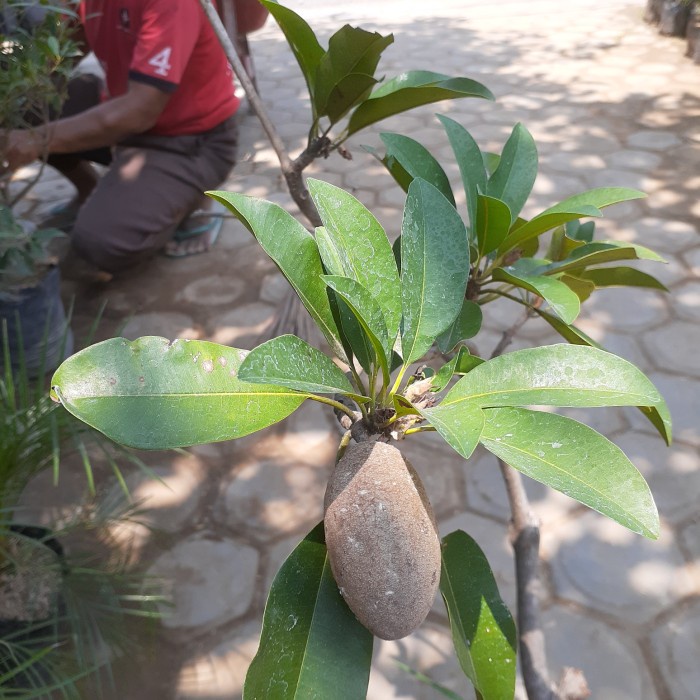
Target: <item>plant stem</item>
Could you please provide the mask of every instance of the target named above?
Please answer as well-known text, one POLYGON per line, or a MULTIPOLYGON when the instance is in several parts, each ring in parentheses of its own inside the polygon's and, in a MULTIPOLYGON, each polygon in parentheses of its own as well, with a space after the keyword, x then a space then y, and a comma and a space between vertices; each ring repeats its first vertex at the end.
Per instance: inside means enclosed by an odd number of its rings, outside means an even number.
POLYGON ((314 394, 308 394, 308 398, 328 405, 346 414, 354 421, 356 417, 354 412, 349 408, 343 404, 338 401, 322 396, 314 394))
POLYGON ((407 429, 404 433, 404 435, 408 435, 422 432, 435 431, 436 429, 432 426, 417 426, 419 427, 411 428, 407 429))
MULTIPOLYGON (((544 636, 540 616, 540 598, 541 592, 539 551, 540 535, 539 522, 530 505, 521 475, 500 459, 499 464, 506 488, 511 511, 511 542, 514 551, 517 594, 517 611, 520 657, 524 683, 529 700, 564 700, 569 698, 562 683, 561 694, 549 677, 544 636)), ((502 354, 518 331, 530 317, 529 306, 520 318, 510 328, 503 332, 501 339, 491 354, 492 359, 502 354)), ((519 299, 503 294, 521 303, 519 299)))
POLYGON ((540 536, 539 523, 530 506, 520 474, 499 459, 499 463, 508 495, 512 516, 511 543, 514 549, 517 590, 517 612, 521 665, 524 682, 529 700, 554 700, 557 696, 554 685, 549 677, 546 656, 544 636, 541 624, 539 603, 541 586, 539 574, 539 548, 540 536))
POLYGON ((301 171, 319 155, 322 145, 314 141, 294 162, 290 159, 284 143, 279 135, 239 57, 237 52, 211 0, 200 0, 201 5, 223 49, 235 75, 247 95, 250 105, 260 122, 277 156, 291 196, 299 208, 313 226, 320 226, 322 223, 302 178, 301 171))

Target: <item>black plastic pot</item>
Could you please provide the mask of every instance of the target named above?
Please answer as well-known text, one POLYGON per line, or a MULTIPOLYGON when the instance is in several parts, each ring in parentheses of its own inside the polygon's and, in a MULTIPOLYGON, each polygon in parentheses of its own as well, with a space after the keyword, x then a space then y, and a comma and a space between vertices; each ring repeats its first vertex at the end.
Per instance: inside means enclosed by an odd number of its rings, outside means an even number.
MULTIPOLYGON (((13 370, 20 368, 20 357, 23 356, 29 377, 36 377, 57 367, 61 361, 73 353, 73 334, 67 323, 64 307, 60 295, 60 273, 58 267, 53 267, 42 279, 37 286, 4 292, 0 290, 0 320, 7 322, 11 362, 13 370)), ((0 368, 4 362, 0 353, 0 368)))
MULTIPOLYGON (((47 638, 52 636, 52 628, 55 624, 55 616, 50 616, 45 620, 36 620, 32 622, 4 619, 0 617, 0 639, 16 644, 20 644, 29 649, 35 648, 39 651, 47 646, 47 638)), ((67 571, 67 567, 62 546, 52 535, 52 531, 44 527, 15 524, 11 524, 8 529, 12 532, 37 541, 56 554, 61 571, 63 576, 67 571)), ((16 689, 29 688, 33 685, 28 682, 27 672, 18 673, 5 683, 3 687, 16 689)), ((6 666, 8 659, 4 659, 4 663, 0 664, 0 676, 12 669, 6 666)), ((37 673, 41 674, 40 669, 33 668, 34 681, 37 673)), ((0 697, 4 689, 0 688, 0 697)), ((61 605, 59 597, 59 610, 61 605)))

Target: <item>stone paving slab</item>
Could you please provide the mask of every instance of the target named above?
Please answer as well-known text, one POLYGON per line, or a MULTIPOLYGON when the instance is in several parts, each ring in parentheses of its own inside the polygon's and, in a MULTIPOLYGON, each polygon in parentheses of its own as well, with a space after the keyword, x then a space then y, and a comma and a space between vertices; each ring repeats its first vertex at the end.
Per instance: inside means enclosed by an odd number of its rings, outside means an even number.
MULTIPOLYGON (((346 21, 396 36, 381 66, 386 76, 417 67, 478 78, 492 89, 498 101, 466 100, 421 108, 350 139, 351 162, 334 155, 313 165, 307 173, 345 187, 373 210, 392 238, 398 234, 404 195, 362 149, 362 143, 380 147, 379 131, 397 131, 417 138, 439 158, 456 184, 460 177, 435 112, 448 114, 469 129, 485 149, 500 150, 514 123, 521 120, 534 135, 540 152, 540 175, 526 216, 582 189, 607 184, 640 186, 650 197, 609 209, 598 227, 601 236, 651 246, 668 258, 666 267, 641 266, 669 285, 670 295, 645 292, 597 293, 580 319, 582 330, 646 370, 668 400, 674 421, 676 444, 668 450, 638 411, 625 409, 572 412, 625 448, 656 494, 664 535, 656 544, 635 536, 559 494, 532 483, 527 487, 543 526, 545 628, 553 673, 566 664, 583 667, 595 697, 605 700, 691 700, 700 686, 699 646, 700 542, 700 378, 697 359, 700 262, 700 69, 683 57, 683 42, 661 37, 641 21, 643 0, 509 0, 496 4, 465 0, 419 3, 409 0, 373 1, 291 0, 324 40, 346 21)), ((321 498, 339 434, 330 414, 317 404, 304 407, 283 424, 235 442, 194 448, 190 458, 159 453, 151 460, 166 483, 147 484, 131 476, 154 530, 134 528, 141 564, 171 576, 176 606, 151 656, 141 664, 130 663, 121 698, 169 700, 237 698, 257 644, 266 590, 285 556, 321 516, 321 498)), ((74 325, 79 343, 104 299, 109 302, 97 339, 116 334, 203 338, 247 348, 269 327, 286 292, 285 281, 239 223, 226 219, 215 253, 177 260, 161 258, 100 288, 64 280, 65 296, 77 295, 74 325)), ((424 478, 444 532, 462 526, 486 548, 507 602, 514 604, 514 578, 506 531, 507 505, 496 465, 481 451, 467 464, 432 439, 405 443, 406 452, 424 478)), ((438 600, 427 624, 405 641, 377 644, 368 698, 437 700, 438 694, 397 670, 396 657, 468 698, 473 697, 453 658, 442 605, 438 600)), ((271 23, 251 38, 262 96, 290 149, 301 148, 310 111, 304 84, 279 30, 271 23)), ((254 117, 244 114, 239 162, 223 188, 269 199, 294 212, 271 149, 254 117)), ((35 217, 71 192, 50 168, 21 210, 35 217)), ((488 354, 513 319, 513 310, 503 305, 479 339, 479 353, 488 354)), ((511 349, 557 341, 548 326, 533 321, 516 338, 511 349)), ((27 507, 53 498, 49 484, 38 480, 26 499, 27 507)), ((57 515, 79 496, 69 474, 62 486, 57 515)))

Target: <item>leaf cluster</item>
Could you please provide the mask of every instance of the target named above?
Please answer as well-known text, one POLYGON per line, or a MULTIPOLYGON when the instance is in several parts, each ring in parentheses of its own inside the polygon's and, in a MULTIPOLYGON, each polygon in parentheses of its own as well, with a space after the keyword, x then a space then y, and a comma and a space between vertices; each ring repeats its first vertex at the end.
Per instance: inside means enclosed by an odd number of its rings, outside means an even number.
POLYGON ((309 92, 312 114, 312 124, 309 134, 309 148, 315 142, 323 141, 325 154, 339 147, 348 137, 366 127, 388 117, 421 105, 447 99, 470 97, 493 99, 492 93, 484 86, 476 81, 461 77, 455 78, 430 71, 416 70, 403 73, 383 83, 383 78, 377 77, 377 69, 382 52, 393 43, 393 34, 385 36, 346 24, 330 37, 327 48, 323 47, 312 29, 305 20, 289 8, 273 0, 260 0, 277 22, 284 34, 303 75, 309 92), (347 123, 332 141, 327 138, 333 127, 347 119, 347 123))
MULTIPOLYGON (((80 54, 79 47, 73 37, 75 32, 75 13, 71 10, 72 2, 66 3, 59 7, 46 2, 33 3, 30 8, 26 2, 9 0, 3 9, 2 22, 2 42, 0 46, 0 92, 3 96, 0 106, 0 128, 5 129, 30 127, 46 121, 50 111, 58 112, 65 96, 65 84, 71 70, 80 54)), ((0 141, 0 156, 3 145, 0 141)))
MULTIPOLYGON (((458 342, 476 335, 479 329, 482 305, 499 298, 511 299, 550 324, 567 342, 600 347, 574 324, 583 304, 597 289, 623 286, 664 290, 664 285, 650 275, 629 266, 608 264, 632 260, 664 261, 655 252, 642 246, 610 240, 594 241, 594 221, 581 224, 580 218, 600 218, 604 207, 645 196, 640 191, 617 187, 597 188, 573 195, 525 220, 521 215, 534 185, 538 170, 538 155, 534 139, 522 124, 516 125, 500 154, 483 152, 468 131, 456 121, 441 115, 439 119, 444 128, 460 172, 464 195, 468 233, 470 282, 463 308, 450 332, 438 339, 439 346, 445 352, 453 349, 458 342)), ((414 178, 422 178, 434 185, 455 206, 455 194, 443 168, 427 149, 413 138, 393 133, 381 133, 385 155, 366 147, 385 167, 399 185, 407 191, 414 178)))
POLYGON ((0 206, 0 297, 7 296, 11 297, 13 291, 36 285, 45 273, 48 268, 56 264, 56 258, 50 251, 49 247, 51 240, 66 235, 59 230, 50 228, 38 229, 30 225, 18 222, 8 207, 0 206))

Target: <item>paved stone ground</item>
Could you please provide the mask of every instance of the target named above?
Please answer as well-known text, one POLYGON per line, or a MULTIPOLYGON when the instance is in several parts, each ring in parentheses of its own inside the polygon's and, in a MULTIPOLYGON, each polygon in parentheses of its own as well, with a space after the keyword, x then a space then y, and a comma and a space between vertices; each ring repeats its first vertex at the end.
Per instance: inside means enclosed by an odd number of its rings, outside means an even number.
MULTIPOLYGON (((347 21, 397 35, 381 68, 389 76, 408 68, 422 68, 474 77, 486 83, 498 97, 495 104, 474 100, 429 107, 393 119, 381 129, 416 136, 457 176, 448 143, 433 113, 447 113, 470 129, 484 149, 499 149, 517 120, 531 129, 540 149, 541 170, 529 214, 590 186, 617 185, 637 187, 649 193, 648 199, 613 207, 597 227, 605 236, 649 245, 667 256, 668 265, 647 266, 669 286, 671 293, 598 291, 581 318, 582 329, 647 372, 669 400, 676 434, 674 447, 667 449, 635 410, 573 411, 617 442, 649 480, 664 523, 659 542, 650 542, 534 483, 528 489, 543 523, 545 568, 544 620, 553 672, 565 664, 583 667, 595 698, 610 700, 692 700, 700 688, 700 526, 699 503, 700 333, 700 70, 683 57, 683 42, 660 37, 641 21, 643 0, 508 1, 494 5, 465 0, 426 4, 401 0, 351 3, 300 0, 293 3, 324 36, 347 21)), ((134 497, 144 502, 150 527, 123 528, 119 535, 132 537, 140 561, 171 580, 175 604, 152 655, 128 661, 119 697, 194 700, 239 697, 248 663, 256 649, 265 595, 274 574, 297 541, 320 519, 322 498, 338 435, 330 416, 318 404, 305 406, 282 425, 237 442, 196 448, 187 456, 161 453, 145 455, 166 484, 131 477, 134 497)), ((286 288, 279 274, 238 222, 228 221, 214 253, 181 260, 156 259, 150 266, 100 288, 65 282, 65 297, 76 294, 75 325, 78 336, 87 329, 104 299, 110 301, 98 337, 151 335, 210 339, 248 349, 269 325, 286 288)), ((514 602, 514 575, 506 531, 508 514, 504 490, 492 458, 480 452, 467 464, 434 438, 405 443, 405 450, 423 475, 444 532, 464 527, 485 547, 506 600, 514 602)), ((400 642, 377 644, 369 694, 372 700, 439 697, 397 670, 394 659, 402 660, 468 697, 473 697, 453 658, 443 612, 438 605, 421 631, 400 642)), ((280 32, 270 23, 252 41, 262 95, 292 152, 302 147, 309 113, 304 85, 280 32)), ((398 228, 403 195, 359 145, 380 143, 375 132, 353 139, 351 163, 334 155, 308 172, 348 188, 373 210, 391 233, 398 228)), ((275 157, 254 117, 243 117, 240 161, 225 188, 271 199, 293 209, 278 172, 275 157)), ((36 217, 71 190, 49 172, 24 207, 36 217)), ((486 356, 514 317, 506 306, 491 318, 478 349, 486 356)), ((546 328, 532 321, 517 338, 512 349, 556 341, 546 328)))

